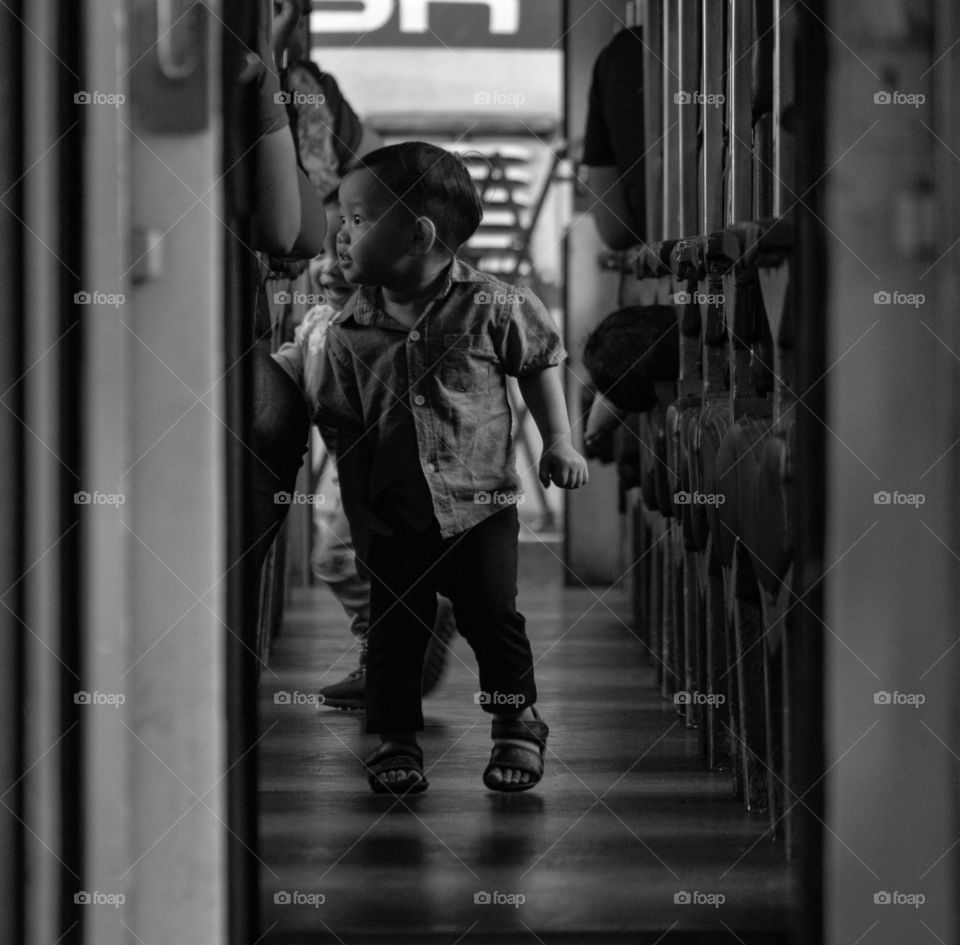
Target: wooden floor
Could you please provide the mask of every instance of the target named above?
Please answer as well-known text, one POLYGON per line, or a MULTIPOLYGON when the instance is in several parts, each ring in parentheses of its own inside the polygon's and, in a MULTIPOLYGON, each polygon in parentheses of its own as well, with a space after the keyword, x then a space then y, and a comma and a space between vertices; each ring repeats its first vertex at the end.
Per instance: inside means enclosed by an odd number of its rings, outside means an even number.
POLYGON ((488 792, 479 780, 490 748, 488 722, 472 699, 477 686, 472 654, 462 638, 456 638, 449 671, 425 707, 424 751, 430 789, 405 801, 371 794, 357 760, 373 745, 358 714, 318 708, 302 700, 355 666, 343 614, 325 589, 295 592, 260 693, 262 735, 260 768, 263 943, 400 943, 414 941, 470 945, 520 943, 784 942, 792 880, 779 848, 763 836, 765 821, 731 798, 729 776, 702 770, 695 735, 656 690, 642 646, 630 633, 628 597, 622 590, 563 589, 555 579, 536 585, 524 580, 520 599, 536 659, 541 714, 551 727, 544 782, 531 792, 510 796, 488 792), (290 693, 290 702, 276 702, 276 693, 290 693), (679 893, 689 893, 690 903, 674 901, 679 893))

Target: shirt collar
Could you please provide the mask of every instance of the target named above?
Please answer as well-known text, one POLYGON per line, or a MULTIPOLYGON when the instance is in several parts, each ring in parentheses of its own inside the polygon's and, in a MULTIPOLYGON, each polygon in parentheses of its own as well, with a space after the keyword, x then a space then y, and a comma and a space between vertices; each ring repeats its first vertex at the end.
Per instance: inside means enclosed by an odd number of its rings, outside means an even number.
MULTIPOLYGON (((383 314, 377 305, 379 286, 363 286, 353 296, 344 309, 343 319, 351 317, 357 325, 369 326, 383 314)), ((485 276, 459 258, 455 256, 448 268, 446 277, 433 300, 446 296, 455 283, 473 283, 486 281, 490 278, 485 276)))

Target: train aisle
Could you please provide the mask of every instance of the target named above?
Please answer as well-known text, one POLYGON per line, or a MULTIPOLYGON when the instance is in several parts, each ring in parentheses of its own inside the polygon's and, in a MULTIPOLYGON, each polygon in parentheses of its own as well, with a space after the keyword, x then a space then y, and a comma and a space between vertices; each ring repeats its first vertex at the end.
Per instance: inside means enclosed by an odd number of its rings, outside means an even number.
POLYGON ((360 714, 314 708, 308 697, 355 665, 343 616, 325 588, 296 591, 260 689, 261 728, 260 763, 262 925, 265 943, 384 943, 553 943, 754 942, 766 945, 783 940, 791 884, 780 846, 765 839, 766 816, 747 813, 731 793, 729 773, 704 771, 697 753, 697 735, 659 694, 641 644, 629 631, 629 603, 625 592, 528 585, 520 594, 537 665, 540 708, 551 729, 544 780, 534 791, 503 796, 484 789, 480 779, 490 748, 488 721, 472 700, 477 687, 472 656, 463 638, 456 637, 447 675, 425 705, 427 727, 422 739, 430 788, 404 800, 372 795, 357 760, 369 749, 360 714))

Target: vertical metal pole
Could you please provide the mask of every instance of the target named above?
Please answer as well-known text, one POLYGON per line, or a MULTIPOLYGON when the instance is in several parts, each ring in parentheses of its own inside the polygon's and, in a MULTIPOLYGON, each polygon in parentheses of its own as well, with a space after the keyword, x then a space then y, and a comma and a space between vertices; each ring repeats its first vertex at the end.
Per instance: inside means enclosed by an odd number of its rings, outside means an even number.
POLYGON ((783 0, 774 0, 774 53, 773 72, 776 80, 773 84, 773 197, 772 216, 779 217, 786 213, 803 191, 794 192, 795 182, 795 138, 793 132, 784 128, 784 120, 795 105, 795 57, 797 8, 793 6, 783 10, 783 0))
POLYGON ((730 0, 727 115, 728 141, 726 223, 731 224, 751 219, 752 150, 751 145, 751 82, 750 51, 752 32, 751 0, 730 0))
POLYGON ((798 411, 796 430, 798 465, 794 477, 793 507, 808 511, 797 519, 795 538, 794 593, 807 603, 795 616, 796 649, 796 689, 808 695, 796 704, 792 715, 792 750, 796 792, 805 798, 796 810, 799 903, 795 914, 797 942, 821 942, 824 930, 823 904, 824 742, 824 647, 822 622, 813 615, 823 613, 823 584, 818 577, 823 571, 826 496, 825 447, 822 422, 825 412, 824 384, 809 385, 822 376, 826 359, 826 327, 828 264, 823 230, 826 117, 829 46, 824 26, 826 13, 824 0, 808 0, 797 15, 797 42, 805 52, 796 62, 796 88, 803 91, 797 102, 795 135, 804 145, 797 149, 795 186, 805 199, 796 209, 796 257, 799 261, 795 297, 797 323, 803 326, 797 337, 797 381, 804 394, 805 410, 798 411))
POLYGON ((703 47, 702 62, 703 90, 709 101, 719 101, 719 105, 705 104, 703 111, 703 150, 701 166, 700 209, 700 233, 709 234, 723 225, 723 174, 724 144, 723 139, 724 99, 710 97, 725 96, 724 71, 724 54, 725 6, 715 0, 702 0, 703 47))
POLYGON ((663 143, 662 147, 663 159, 663 239, 678 238, 683 235, 679 230, 679 183, 678 179, 679 157, 679 108, 677 97, 681 91, 678 67, 678 36, 676 0, 668 0, 662 6, 662 43, 663 143))
POLYGON ((679 80, 683 98, 678 109, 679 192, 678 197, 678 229, 675 235, 679 237, 692 237, 698 234, 698 127, 703 104, 703 92, 700 74, 700 5, 698 0, 677 0, 677 47, 679 80))
POLYGON ((664 212, 664 202, 652 197, 665 191, 664 168, 664 150, 662 140, 665 124, 662 57, 664 0, 648 0, 643 10, 643 40, 648 49, 645 53, 643 69, 644 83, 645 159, 646 207, 646 239, 649 244, 665 237, 664 212))

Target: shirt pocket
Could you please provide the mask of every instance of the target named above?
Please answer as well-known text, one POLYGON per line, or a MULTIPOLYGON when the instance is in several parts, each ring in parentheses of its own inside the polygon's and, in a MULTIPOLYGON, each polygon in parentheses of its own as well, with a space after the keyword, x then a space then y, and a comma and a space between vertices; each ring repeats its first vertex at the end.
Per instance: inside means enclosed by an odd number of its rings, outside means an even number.
POLYGON ((492 341, 487 335, 465 334, 448 334, 442 336, 442 342, 437 342, 434 357, 436 375, 442 386, 452 391, 468 392, 485 390, 498 383, 497 360, 492 341))

